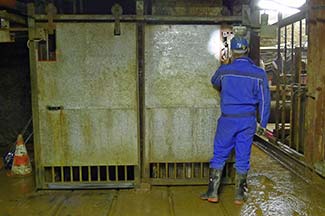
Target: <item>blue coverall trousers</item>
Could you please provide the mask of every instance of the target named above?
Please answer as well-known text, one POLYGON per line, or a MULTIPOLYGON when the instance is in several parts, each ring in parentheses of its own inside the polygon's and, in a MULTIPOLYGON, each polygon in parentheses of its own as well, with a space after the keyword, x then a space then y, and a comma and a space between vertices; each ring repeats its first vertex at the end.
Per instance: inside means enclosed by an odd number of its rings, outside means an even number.
POLYGON ((221 116, 218 120, 217 128, 214 140, 214 153, 213 157, 210 162, 210 168, 219 169, 223 169, 225 162, 228 158, 233 148, 235 148, 236 163, 235 164, 236 171, 241 174, 246 174, 250 167, 250 160, 251 150, 253 139, 256 129, 256 116, 242 117, 227 117, 221 116))

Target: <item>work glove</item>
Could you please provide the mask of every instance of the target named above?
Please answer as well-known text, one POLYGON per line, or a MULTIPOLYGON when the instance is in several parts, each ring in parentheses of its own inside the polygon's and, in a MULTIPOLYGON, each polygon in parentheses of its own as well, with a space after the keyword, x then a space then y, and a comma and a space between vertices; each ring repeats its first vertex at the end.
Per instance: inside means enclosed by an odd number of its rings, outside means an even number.
POLYGON ((260 136, 265 135, 266 131, 267 130, 258 124, 257 127, 256 134, 260 136))

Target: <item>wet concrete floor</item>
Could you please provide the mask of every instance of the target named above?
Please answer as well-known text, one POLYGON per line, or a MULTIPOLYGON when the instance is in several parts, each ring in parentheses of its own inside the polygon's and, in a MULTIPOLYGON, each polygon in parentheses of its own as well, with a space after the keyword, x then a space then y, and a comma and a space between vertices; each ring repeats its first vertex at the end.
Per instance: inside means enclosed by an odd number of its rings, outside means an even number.
POLYGON ((76 216, 80 215, 91 216, 148 216, 176 216, 191 215, 196 216, 225 215, 229 216, 236 215, 252 216, 256 215, 279 216, 294 216, 298 215, 325 216, 325 193, 324 180, 316 185, 307 184, 256 147, 254 147, 252 154, 252 168, 249 174, 249 197, 246 203, 242 206, 238 207, 233 204, 234 185, 229 185, 224 187, 220 196, 222 200, 217 204, 213 204, 199 199, 199 195, 206 190, 205 186, 152 187, 151 190, 98 190, 34 191, 33 177, 8 177, 4 170, 0 171, 0 216, 18 215, 31 216, 37 215, 44 216, 76 216))

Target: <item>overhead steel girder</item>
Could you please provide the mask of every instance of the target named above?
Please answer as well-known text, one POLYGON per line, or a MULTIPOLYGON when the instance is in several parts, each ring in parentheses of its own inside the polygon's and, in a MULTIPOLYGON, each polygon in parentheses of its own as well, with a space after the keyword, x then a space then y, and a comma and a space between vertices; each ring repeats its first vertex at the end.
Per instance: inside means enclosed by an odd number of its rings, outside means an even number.
MULTIPOLYGON (((133 22, 135 21, 149 23, 195 23, 206 24, 229 23, 242 23, 242 16, 218 16, 214 17, 186 16, 156 16, 148 15, 144 16, 128 15, 124 15, 120 17, 120 21, 124 21, 133 22)), ((112 15, 54 15, 54 22, 75 21, 114 21, 116 18, 112 15)), ((35 15, 34 18, 38 21, 47 21, 49 16, 45 15, 35 15)))

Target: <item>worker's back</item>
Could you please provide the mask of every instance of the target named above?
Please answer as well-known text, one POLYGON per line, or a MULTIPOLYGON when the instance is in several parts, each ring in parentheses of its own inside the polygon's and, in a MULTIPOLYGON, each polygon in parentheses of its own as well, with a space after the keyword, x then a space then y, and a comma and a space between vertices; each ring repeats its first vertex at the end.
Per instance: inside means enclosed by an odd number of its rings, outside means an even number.
POLYGON ((234 60, 234 62, 228 65, 224 65, 220 67, 215 75, 212 79, 213 84, 220 85, 221 95, 221 109, 222 113, 227 114, 241 114, 254 113, 260 100, 264 100, 262 96, 263 96, 263 80, 265 83, 266 77, 265 71, 255 65, 252 60, 246 57, 242 57, 234 60))

